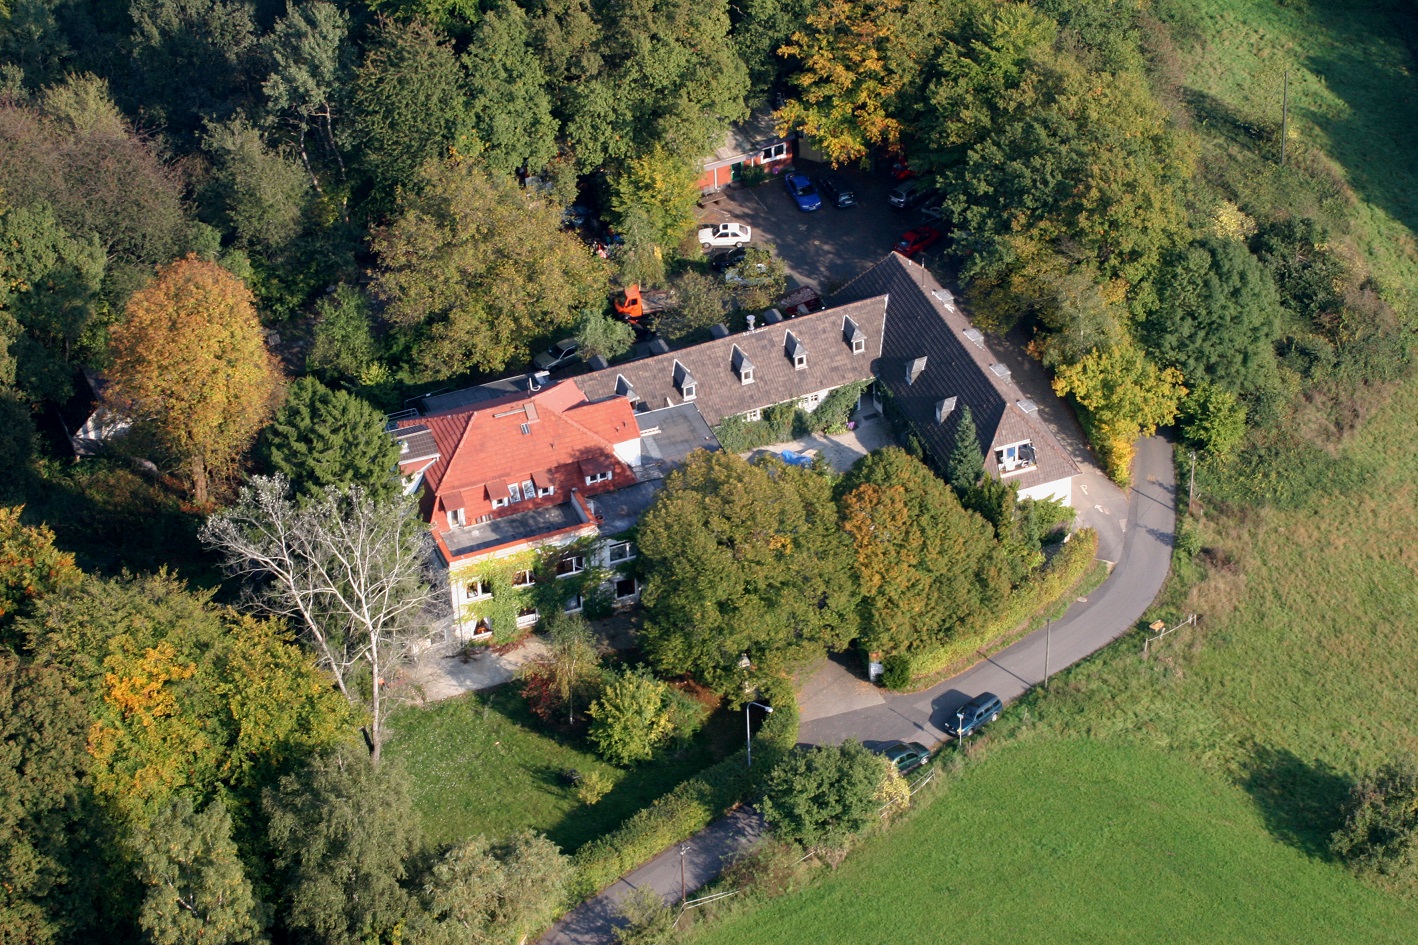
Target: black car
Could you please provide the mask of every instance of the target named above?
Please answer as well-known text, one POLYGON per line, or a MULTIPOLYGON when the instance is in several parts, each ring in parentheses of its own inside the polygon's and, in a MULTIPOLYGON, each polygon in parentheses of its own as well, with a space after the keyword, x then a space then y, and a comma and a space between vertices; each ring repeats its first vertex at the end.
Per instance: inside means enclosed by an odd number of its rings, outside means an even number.
POLYGON ((889 763, 893 765, 900 774, 904 775, 929 762, 931 758, 930 751, 922 744, 915 742, 896 742, 884 748, 881 752, 889 763))
POLYGON ((829 203, 838 208, 847 208, 855 205, 855 196, 848 183, 841 177, 825 173, 817 178, 817 187, 829 203))
POLYGON ((981 694, 968 702, 953 713, 948 714, 943 727, 946 733, 956 738, 962 738, 971 734, 986 723, 996 720, 1002 710, 1002 703, 998 696, 988 692, 981 694))
POLYGON ((742 262, 746 255, 746 250, 742 247, 736 247, 710 257, 710 265, 715 271, 724 272, 742 262))

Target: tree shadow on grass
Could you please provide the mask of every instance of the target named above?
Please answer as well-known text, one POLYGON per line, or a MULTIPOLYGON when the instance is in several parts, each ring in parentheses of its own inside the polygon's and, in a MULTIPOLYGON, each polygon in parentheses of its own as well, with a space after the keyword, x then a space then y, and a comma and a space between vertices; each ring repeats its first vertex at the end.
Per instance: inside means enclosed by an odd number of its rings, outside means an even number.
POLYGON ((1241 784, 1255 802, 1273 836, 1312 857, 1331 861, 1330 838, 1342 824, 1341 807, 1350 789, 1350 780, 1325 762, 1304 760, 1288 749, 1257 746, 1246 764, 1241 784))

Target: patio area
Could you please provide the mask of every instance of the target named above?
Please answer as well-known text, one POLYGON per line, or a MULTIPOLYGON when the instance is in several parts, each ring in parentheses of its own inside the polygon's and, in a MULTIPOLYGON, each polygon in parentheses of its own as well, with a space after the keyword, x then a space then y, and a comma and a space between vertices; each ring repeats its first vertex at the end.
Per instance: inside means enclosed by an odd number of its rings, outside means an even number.
POLYGON ((814 457, 821 456, 839 472, 845 472, 860 458, 877 449, 896 444, 892 430, 880 414, 873 411, 869 413, 859 412, 853 420, 853 428, 844 433, 835 435, 813 434, 793 440, 758 448, 742 455, 749 459, 764 453, 781 454, 785 451, 814 457))

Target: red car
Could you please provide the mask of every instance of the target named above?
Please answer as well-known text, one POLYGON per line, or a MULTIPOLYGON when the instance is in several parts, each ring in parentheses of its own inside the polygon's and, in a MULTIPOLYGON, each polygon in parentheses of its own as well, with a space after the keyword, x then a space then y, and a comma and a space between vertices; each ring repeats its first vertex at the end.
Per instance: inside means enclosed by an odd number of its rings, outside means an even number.
POLYGON ((941 239, 942 234, 938 229, 928 226, 921 226, 905 232, 894 248, 896 252, 910 258, 928 248, 941 239))

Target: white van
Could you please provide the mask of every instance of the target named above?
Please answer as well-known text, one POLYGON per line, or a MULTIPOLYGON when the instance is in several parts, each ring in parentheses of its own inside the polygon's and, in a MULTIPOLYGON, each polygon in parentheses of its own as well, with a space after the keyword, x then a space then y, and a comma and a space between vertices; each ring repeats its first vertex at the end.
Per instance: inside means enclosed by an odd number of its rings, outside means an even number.
POLYGON ((888 199, 890 205, 899 209, 905 209, 911 207, 919 200, 923 193, 921 181, 917 179, 911 179, 900 183, 889 192, 888 199))

